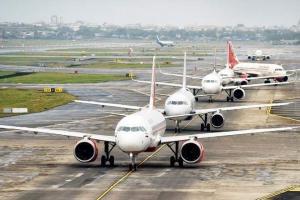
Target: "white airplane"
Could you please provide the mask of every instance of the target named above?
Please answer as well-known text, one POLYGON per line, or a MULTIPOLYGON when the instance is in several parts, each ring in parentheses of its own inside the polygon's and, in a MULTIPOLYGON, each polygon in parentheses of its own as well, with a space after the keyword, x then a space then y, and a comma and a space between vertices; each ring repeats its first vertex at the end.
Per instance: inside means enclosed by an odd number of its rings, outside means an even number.
POLYGON ((101 165, 105 166, 108 161, 110 166, 114 166, 114 156, 111 155, 111 151, 117 146, 125 153, 128 154, 131 162, 129 165, 129 170, 137 170, 136 159, 138 153, 154 151, 160 146, 166 144, 172 151, 175 155, 170 157, 170 165, 174 166, 176 162, 181 167, 183 166, 183 162, 190 164, 196 164, 203 160, 204 156, 204 146, 197 140, 199 139, 215 137, 219 137, 237 135, 259 133, 264 133, 278 131, 286 131, 294 129, 299 127, 265 128, 267 129, 255 129, 221 132, 201 134, 182 135, 174 136, 164 136, 166 128, 166 121, 164 115, 154 106, 155 98, 155 58, 154 56, 152 70, 152 79, 150 100, 149 107, 142 108, 134 106, 121 105, 107 103, 107 105, 125 108, 138 108, 139 111, 129 115, 120 120, 116 127, 114 136, 102 135, 79 132, 75 132, 60 130, 55 130, 43 128, 34 128, 0 125, 0 129, 8 129, 26 131, 37 133, 43 133, 80 138, 80 139, 75 145, 73 154, 78 161, 84 163, 92 162, 96 160, 99 152, 98 151, 97 141, 104 141, 104 155, 101 156, 101 165), (182 142, 182 144, 179 149, 179 142, 182 142), (174 143, 176 147, 172 147, 174 143))
MULTIPOLYGON (((259 104, 240 106, 223 107, 207 109, 195 109, 195 97, 186 84, 186 52, 184 55, 184 63, 182 79, 182 85, 177 85, 181 88, 171 95, 166 99, 164 109, 159 109, 164 115, 166 119, 174 120, 176 125, 175 132, 180 132, 180 127, 179 125, 181 121, 190 120, 195 116, 199 116, 203 123, 201 123, 201 132, 205 129, 210 132, 210 124, 215 128, 219 128, 223 127, 225 120, 222 114, 223 111, 227 111, 243 109, 260 108, 264 107, 277 106, 287 105, 289 103, 273 104, 259 104)), ((107 103, 95 102, 91 102, 94 104, 103 106, 107 106, 107 103)), ((77 101, 75 102, 88 103, 92 103, 85 101, 77 101)), ((135 81, 144 83, 146 81, 133 80, 135 81)), ((156 82, 156 84, 160 84, 162 82, 156 82)), ((146 83, 153 83, 147 81, 146 83)))
POLYGON ((248 80, 251 80, 247 77, 258 77, 262 79, 265 79, 265 83, 270 83, 270 79, 272 79, 275 81, 282 82, 286 82, 288 79, 287 71, 280 65, 275 64, 257 63, 240 62, 234 52, 232 43, 228 40, 227 47, 227 64, 231 70, 232 68, 234 72, 234 73, 239 75, 246 76, 248 80))
POLYGON ((156 39, 157 45, 158 43, 161 47, 168 46, 166 47, 171 47, 175 46, 174 42, 172 41, 163 41, 159 39, 158 35, 157 34, 156 39))
MULTIPOLYGON (((226 101, 231 101, 244 99, 246 94, 244 89, 247 88, 278 85, 289 84, 288 82, 280 83, 263 83, 247 85, 242 83, 243 78, 232 78, 232 71, 230 68, 226 68, 217 73, 215 69, 210 73, 202 78, 198 78, 201 80, 201 86, 187 85, 186 87, 193 90, 193 94, 197 102, 199 97, 208 96, 209 98, 209 102, 212 102, 212 96, 218 95, 222 92, 225 92, 227 95, 226 101), (224 85, 224 83, 229 83, 230 80, 239 81, 243 84, 240 85, 224 85), (203 95, 199 95, 197 94, 202 91, 203 95)), ((164 82, 156 82, 156 85, 161 85, 177 87, 182 87, 181 84, 170 83, 164 82)), ((146 83, 151 83, 150 81, 146 81, 131 79, 137 82, 146 83)), ((182 77, 183 75, 175 74, 167 73, 163 74, 169 75, 178 76, 182 77)), ((184 75, 189 78, 193 78, 197 79, 198 77, 188 76, 184 75)))
POLYGON ((253 53, 255 54, 248 54, 247 56, 249 61, 250 60, 257 61, 261 60, 266 61, 264 60, 268 60, 272 57, 271 56, 267 54, 263 54, 263 51, 261 50, 257 50, 253 53))

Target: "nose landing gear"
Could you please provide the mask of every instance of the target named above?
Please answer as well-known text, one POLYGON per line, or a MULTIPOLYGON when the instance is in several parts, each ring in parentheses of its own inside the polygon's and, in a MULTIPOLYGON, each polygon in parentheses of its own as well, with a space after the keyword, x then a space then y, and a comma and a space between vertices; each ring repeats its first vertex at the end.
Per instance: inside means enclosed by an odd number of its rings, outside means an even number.
POLYGON ((129 155, 131 163, 129 165, 129 171, 136 171, 137 170, 136 159, 136 155, 135 155, 132 153, 129 154, 129 155))
POLYGON ((180 125, 180 121, 176 120, 175 122, 176 124, 175 129, 175 133, 180 133, 181 132, 180 125))

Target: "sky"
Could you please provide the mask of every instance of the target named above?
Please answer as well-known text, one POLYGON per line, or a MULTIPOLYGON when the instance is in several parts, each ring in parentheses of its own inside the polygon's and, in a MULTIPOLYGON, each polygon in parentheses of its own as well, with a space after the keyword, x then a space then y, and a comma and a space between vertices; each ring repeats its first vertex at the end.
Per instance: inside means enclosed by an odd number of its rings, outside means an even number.
POLYGON ((185 26, 196 25, 212 25, 221 26, 234 25, 241 23, 250 26, 273 26, 275 25, 287 27, 298 23, 300 19, 300 0, 0 0, 0 22, 8 21, 28 23, 42 21, 49 22, 51 15, 63 16, 64 22, 74 22, 79 20, 92 23, 99 24, 106 23, 120 25, 133 24, 140 23, 146 25, 150 24, 163 26, 166 25, 185 26))

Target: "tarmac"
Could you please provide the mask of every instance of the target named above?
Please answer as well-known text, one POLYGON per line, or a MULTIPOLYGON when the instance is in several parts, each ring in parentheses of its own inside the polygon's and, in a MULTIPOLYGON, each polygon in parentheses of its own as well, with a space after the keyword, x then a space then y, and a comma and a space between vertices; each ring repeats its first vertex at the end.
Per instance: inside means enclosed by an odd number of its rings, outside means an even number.
MULTIPOLYGON (((73 149, 77 139, 41 134, 37 135, 25 132, 4 130, 0 132, 0 199, 43 199, 47 200, 76 199, 176 199, 256 199, 286 187, 300 184, 300 141, 299 130, 290 132, 247 135, 204 139, 200 141, 205 147, 206 151, 204 162, 194 165, 185 164, 183 168, 176 167, 170 168, 169 158, 173 153, 164 145, 155 154, 143 153, 139 155, 137 160, 140 164, 136 172, 128 171, 129 157, 116 147, 112 152, 115 157, 115 167, 100 168, 100 159, 103 149, 103 143, 99 143, 99 157, 95 162, 87 164, 78 163, 73 156, 73 149)), ((0 118, 0 124, 48 128, 77 131, 98 134, 113 135, 115 126, 121 117, 105 113, 106 110, 123 113, 121 109, 99 108, 98 106, 75 103, 71 103, 44 112, 4 118, 0 118)), ((83 100, 92 100, 142 106, 148 104, 149 94, 149 85, 141 84, 130 81, 120 81, 95 84, 69 84, 63 85, 65 90, 83 100)), ((299 103, 290 106, 268 109, 256 109, 224 112, 225 124, 221 129, 213 129, 213 131, 220 131, 282 126, 299 125, 298 113, 299 103), (296 110, 294 115, 290 110, 296 110)), ((209 103, 205 97, 196 104, 197 108, 208 108, 282 101, 294 101, 299 102, 299 82, 290 85, 247 90, 245 100, 227 103, 225 94, 215 97, 213 103, 209 103)), ((200 119, 196 117, 192 120, 181 124, 182 134, 200 133, 200 119)), ((4 87, 43 88, 44 85, 17 84, 15 85, 0 85, 4 87)), ((171 94, 176 89, 168 87, 158 87, 158 94, 171 94)), ((150 79, 149 70, 142 70, 138 72, 141 79, 150 79)), ((168 121, 166 134, 174 134, 174 122, 168 121)), ((163 107, 166 96, 157 95, 157 107, 163 107)), ((159 75, 158 80, 173 81, 172 78, 159 75)), ((206 73, 209 68, 199 69, 199 73, 206 73)), ((181 68, 173 68, 171 72, 179 72, 181 68)), ((289 62, 300 63, 300 58, 289 62)), ((196 81, 188 81, 193 84, 200 84, 196 81)))

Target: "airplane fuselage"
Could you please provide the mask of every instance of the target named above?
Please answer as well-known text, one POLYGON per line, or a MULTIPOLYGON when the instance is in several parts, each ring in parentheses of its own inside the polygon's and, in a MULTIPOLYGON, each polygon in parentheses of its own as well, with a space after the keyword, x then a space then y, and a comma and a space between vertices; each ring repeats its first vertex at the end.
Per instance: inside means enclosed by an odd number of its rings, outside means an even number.
POLYGON ((142 110, 133 114, 127 116, 120 120, 116 127, 115 131, 116 143, 121 150, 126 153, 132 153, 136 154, 142 152, 144 152, 150 149, 155 149, 159 144, 161 136, 165 133, 166 127, 166 122, 163 114, 156 110, 146 108, 142 110))
POLYGON ((222 79, 220 75, 215 71, 213 71, 213 72, 205 76, 202 81, 202 89, 204 93, 205 94, 210 95, 214 95, 219 94, 222 90, 222 79))
MULTIPOLYGON (((166 102, 165 103, 165 108, 164 108, 166 116, 170 116, 181 115, 189 114, 194 110, 195 98, 191 91, 190 90, 185 88, 182 88, 167 98, 166 102)), ((175 120, 184 120, 188 117, 176 117, 175 120)))
POLYGON ((239 64, 235 65, 233 69, 235 73, 244 74, 246 74, 250 76, 271 76, 269 77, 276 76, 280 76, 284 77, 286 76, 286 72, 281 65, 273 64, 255 63, 237 63, 239 64))

